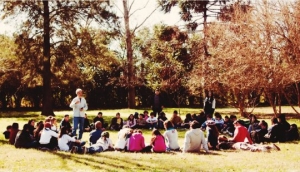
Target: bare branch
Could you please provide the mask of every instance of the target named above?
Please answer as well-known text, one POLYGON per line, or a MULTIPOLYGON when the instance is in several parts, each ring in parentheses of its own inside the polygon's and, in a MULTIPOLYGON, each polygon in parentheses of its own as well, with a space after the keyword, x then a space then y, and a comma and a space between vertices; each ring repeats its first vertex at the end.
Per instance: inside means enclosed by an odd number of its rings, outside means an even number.
MULTIPOLYGON (((130 17, 135 13, 138 11, 142 10, 146 8, 149 2, 149 0, 148 0, 146 4, 142 7, 137 9, 130 14, 129 13, 129 17, 130 17)), ((131 7, 130 5, 129 12, 131 7)), ((156 10, 158 7, 155 9, 156 10)), ((133 0, 133 2, 134 2, 134 1, 133 0)), ((131 5, 132 5, 132 4, 131 3, 131 5)))

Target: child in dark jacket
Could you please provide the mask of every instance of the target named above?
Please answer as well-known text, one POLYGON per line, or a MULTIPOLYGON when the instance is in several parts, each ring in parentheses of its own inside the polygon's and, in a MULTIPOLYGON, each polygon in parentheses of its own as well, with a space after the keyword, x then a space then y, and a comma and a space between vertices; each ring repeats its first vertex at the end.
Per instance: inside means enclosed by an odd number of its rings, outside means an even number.
POLYGON ((33 148, 37 147, 37 143, 34 139, 32 135, 31 136, 30 131, 31 129, 30 124, 25 124, 22 131, 19 131, 19 132, 16 137, 15 143, 15 147, 18 148, 33 148))
POLYGON ((12 126, 10 125, 9 124, 6 128, 6 131, 3 132, 5 139, 9 139, 12 126))

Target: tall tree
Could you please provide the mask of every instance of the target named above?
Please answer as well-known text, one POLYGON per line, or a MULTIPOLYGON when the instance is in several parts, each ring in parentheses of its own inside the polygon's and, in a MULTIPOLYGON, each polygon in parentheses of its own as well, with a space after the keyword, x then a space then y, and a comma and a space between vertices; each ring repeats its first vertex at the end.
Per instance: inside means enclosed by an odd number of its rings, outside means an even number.
POLYGON ((141 7, 136 9, 133 8, 135 3, 136 3, 136 0, 122 0, 123 10, 120 9, 116 3, 115 2, 116 7, 120 10, 124 19, 124 23, 125 27, 124 26, 125 33, 121 35, 126 38, 125 39, 126 59, 125 67, 127 68, 123 74, 124 77, 126 77, 126 85, 128 92, 127 101, 128 99, 128 108, 134 108, 136 105, 136 92, 137 80, 135 68, 136 64, 136 60, 134 59, 133 42, 135 36, 135 32, 142 26, 156 10, 159 7, 155 7, 149 14, 146 14, 145 18, 142 19, 140 23, 138 23, 133 27, 130 26, 131 21, 130 20, 136 12, 138 12, 146 8, 150 0, 146 1, 145 0, 144 6, 141 7))
POLYGON ((227 4, 225 3, 231 1, 229 0, 201 0, 197 1, 193 0, 158 0, 159 3, 162 8, 163 11, 167 13, 171 11, 172 7, 177 6, 179 7, 180 11, 181 19, 187 23, 186 25, 188 29, 192 30, 192 31, 196 30, 198 26, 202 25, 203 31, 203 45, 205 56, 209 56, 208 46, 207 43, 206 39, 207 33, 208 18, 215 17, 217 17, 220 12, 221 7, 227 4))
MULTIPOLYGON (((110 11, 108 1, 95 2, 97 1, 13 1, 4 1, 2 5, 5 13, 4 17, 12 17, 17 16, 20 14, 26 14, 27 19, 23 24, 21 33, 18 40, 24 43, 33 42, 34 47, 29 47, 28 45, 24 45, 24 51, 31 52, 36 46, 36 49, 42 49, 43 54, 42 59, 42 67, 38 66, 40 72, 43 80, 43 94, 42 115, 53 115, 52 89, 51 82, 52 76, 53 74, 51 70, 51 58, 53 54, 51 51, 55 49, 60 43, 67 41, 65 38, 68 34, 76 29, 86 22, 95 22, 104 25, 105 21, 110 22, 115 22, 117 17, 112 13, 110 11)), ((38 62, 39 54, 32 53, 38 62)))

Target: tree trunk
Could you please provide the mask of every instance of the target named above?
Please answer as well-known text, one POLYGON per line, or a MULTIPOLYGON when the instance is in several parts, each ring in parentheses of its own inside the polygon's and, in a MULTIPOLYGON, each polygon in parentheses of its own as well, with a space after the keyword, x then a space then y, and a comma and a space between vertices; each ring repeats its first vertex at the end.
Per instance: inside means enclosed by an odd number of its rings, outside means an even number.
POLYGON ((300 106, 300 95, 299 86, 297 85, 300 85, 300 81, 299 83, 295 83, 297 95, 298 105, 299 108, 300 106))
POLYGON ((44 18, 44 32, 43 39, 44 37, 43 51, 43 71, 42 75, 43 81, 43 95, 42 112, 41 114, 46 116, 50 115, 54 115, 52 101, 51 79, 51 72, 50 65, 51 67, 50 60, 50 23, 49 10, 49 6, 48 1, 43 1, 44 9, 43 20, 44 18))
POLYGON ((129 12, 127 0, 123 0, 124 14, 124 18, 126 34, 126 41, 127 53, 128 71, 127 75, 128 93, 128 100, 127 98, 128 104, 128 108, 135 108, 135 95, 134 78, 134 74, 133 61, 133 57, 132 40, 132 36, 130 31, 129 22, 129 12))

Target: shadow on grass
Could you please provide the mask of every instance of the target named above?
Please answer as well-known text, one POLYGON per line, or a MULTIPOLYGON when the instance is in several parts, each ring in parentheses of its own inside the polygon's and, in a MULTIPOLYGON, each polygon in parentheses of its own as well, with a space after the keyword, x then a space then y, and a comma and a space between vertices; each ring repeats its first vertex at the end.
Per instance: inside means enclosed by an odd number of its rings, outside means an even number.
MULTIPOLYGON (((67 159, 83 165, 87 165, 91 167, 99 170, 103 169, 104 170, 111 171, 115 170, 118 171, 118 169, 131 170, 135 169, 138 170, 144 170, 149 171, 149 169, 153 169, 153 166, 149 165, 144 165, 146 164, 140 161, 142 160, 135 160, 118 158, 101 153, 90 155, 82 155, 78 154, 74 155, 71 156, 71 154, 67 155, 65 153, 59 152, 53 152, 51 153, 63 159, 67 159)), ((168 169, 162 168, 155 168, 156 170, 161 171, 168 171, 168 169)), ((120 154, 122 154, 121 151, 120 154)))
POLYGON ((2 146, 3 145, 7 145, 5 144, 9 145, 9 141, 8 140, 4 140, 0 139, 0 145, 2 146))

